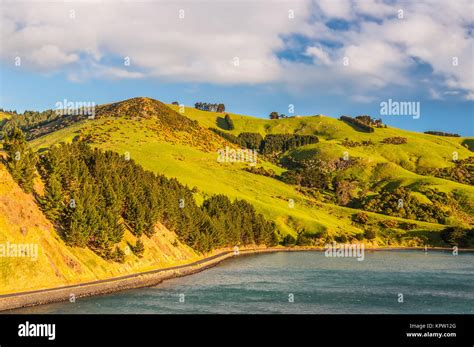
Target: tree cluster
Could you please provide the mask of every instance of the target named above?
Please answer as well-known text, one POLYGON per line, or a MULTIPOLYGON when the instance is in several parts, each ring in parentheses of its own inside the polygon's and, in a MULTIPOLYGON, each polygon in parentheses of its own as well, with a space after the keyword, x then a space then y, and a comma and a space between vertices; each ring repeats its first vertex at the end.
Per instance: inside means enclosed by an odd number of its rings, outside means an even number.
POLYGON ((318 137, 314 135, 284 134, 267 134, 264 139, 260 133, 245 132, 241 133, 237 136, 228 133, 218 129, 212 128, 208 128, 230 142, 237 144, 237 145, 251 149, 255 149, 264 154, 270 154, 284 152, 297 147, 316 143, 319 141, 318 137))
POLYGON ((376 195, 361 197, 353 206, 369 211, 402 218, 444 224, 449 216, 449 213, 444 206, 448 197, 445 193, 431 190, 423 193, 432 201, 432 204, 421 203, 413 196, 408 188, 400 187, 392 191, 385 188, 376 195))
POLYGON ((371 126, 360 120, 356 118, 353 118, 348 116, 342 115, 339 119, 349 124, 362 131, 370 133, 374 132, 374 128, 371 126))
POLYGON ((474 185, 474 157, 472 156, 466 159, 458 160, 454 161, 454 166, 439 168, 418 168, 417 173, 424 175, 429 175, 457 182, 464 184, 474 185))
POLYGON ((196 102, 195 104, 195 108, 203 111, 216 112, 222 113, 225 112, 225 105, 221 103, 219 104, 215 104, 199 102, 196 102))
POLYGON ((440 136, 453 137, 460 137, 460 135, 455 133, 451 133, 438 131, 426 131, 423 133, 427 134, 440 136))
POLYGON ((350 140, 347 138, 345 138, 342 142, 341 144, 345 147, 353 148, 354 147, 365 147, 374 145, 374 143, 370 140, 364 140, 359 142, 357 141, 350 140))
POLYGON ((5 162, 6 166, 14 180, 28 193, 33 190, 33 181, 36 175, 36 171, 35 167, 37 159, 36 156, 29 147, 24 134, 18 127, 14 127, 11 132, 4 132, 3 137, 3 148, 7 154, 5 162))
POLYGON ((372 126, 380 128, 384 127, 384 125, 381 118, 377 119, 375 119, 371 117, 368 115, 361 115, 354 118, 369 126, 372 126))
MULTIPOLYGON (((207 252, 215 248, 240 244, 246 245, 252 243, 273 244, 277 242, 275 234, 276 229, 275 225, 256 212, 252 205, 242 200, 231 201, 223 196, 213 196, 205 200, 202 207, 198 206, 194 200, 192 191, 177 181, 145 170, 131 160, 127 160, 115 152, 93 149, 82 142, 52 147, 46 154, 42 155, 39 164, 39 170, 45 183, 45 193, 40 202, 45 214, 55 223, 62 236, 70 246, 87 247, 105 258, 114 260, 121 258, 113 246, 122 240, 125 226, 138 237, 153 235, 158 221, 177 234, 179 240, 200 252, 207 252)), ((143 245, 139 243, 132 248, 133 253, 142 254, 143 245)))
POLYGON ((318 143, 319 140, 317 136, 313 135, 286 134, 268 134, 260 146, 261 153, 265 154, 269 154, 277 152, 284 152, 297 147, 312 144, 318 143))

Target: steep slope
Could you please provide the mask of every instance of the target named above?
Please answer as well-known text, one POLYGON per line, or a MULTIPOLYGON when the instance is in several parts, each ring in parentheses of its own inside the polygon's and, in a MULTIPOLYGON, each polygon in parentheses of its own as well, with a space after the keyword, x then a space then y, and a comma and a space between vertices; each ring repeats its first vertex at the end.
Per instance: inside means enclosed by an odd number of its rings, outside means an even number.
MULTIPOLYGON (((186 118, 193 112, 187 107, 183 114, 164 108, 162 103, 146 98, 137 98, 110 105, 99 106, 97 113, 97 118, 80 123, 36 139, 31 143, 35 148, 41 151, 56 143, 64 141, 72 141, 76 137, 82 137, 93 145, 103 149, 108 149, 121 153, 129 153, 132 158, 146 169, 176 178, 181 182, 195 188, 198 202, 211 194, 224 194, 232 198, 244 199, 253 204, 257 210, 276 222, 283 234, 295 235, 300 230, 313 234, 346 235, 351 238, 364 233, 363 229, 353 223, 352 216, 359 211, 353 209, 320 202, 302 194, 294 187, 273 178, 247 172, 248 163, 221 163, 217 161, 216 149, 232 145, 203 127, 209 125, 215 127, 216 117, 222 117, 222 114, 211 114, 206 117, 214 117, 213 124, 202 123, 197 116, 194 122, 186 118), (178 120, 185 125, 168 126, 167 122, 174 122, 178 120), (163 136, 163 132, 171 135, 163 136)), ((442 225, 410 221, 404 222, 415 223, 416 228, 403 234, 407 240, 420 235, 439 245, 439 234, 429 232, 443 229, 442 225)), ((235 127, 241 130, 254 131, 253 126, 265 133, 265 124, 269 121, 241 116, 247 122, 243 126, 237 118, 235 127)), ((283 169, 259 159, 257 164, 281 174, 283 169)), ((398 218, 369 213, 374 222, 398 218)), ((382 237, 372 242, 380 244, 389 243, 382 237)), ((284 129, 273 129, 278 133, 284 129)))
MULTIPOLYGON (((169 143, 189 145, 205 152, 214 151, 226 144, 222 138, 210 131, 199 126, 197 122, 193 121, 177 112, 171 110, 164 104, 159 101, 148 98, 139 97, 116 103, 104 105, 97 107, 96 114, 96 119, 113 119, 118 117, 123 120, 130 120, 136 123, 141 123, 148 133, 146 136, 154 136, 169 143)), ((93 137, 99 132, 83 132, 82 135, 87 138, 94 140, 99 140, 93 137)))
POLYGON ((0 111, 0 121, 2 121, 2 120, 11 118, 11 115, 8 113, 0 111))
MULTIPOLYGON (((196 254, 188 247, 176 242, 176 235, 160 225, 157 225, 158 231, 151 239, 144 238, 145 249, 144 258, 138 258, 130 252, 126 257, 125 263, 121 264, 105 261, 88 249, 67 247, 60 238, 49 221, 38 207, 32 195, 25 193, 13 180, 2 163, 0 166, 0 294, 12 292, 46 288, 106 278, 189 262, 198 258, 196 254), (14 256, 13 251, 25 245, 31 250, 22 257, 14 256)), ((135 237, 127 231, 126 235, 120 246, 125 251, 127 246, 126 241, 135 243, 135 237)))

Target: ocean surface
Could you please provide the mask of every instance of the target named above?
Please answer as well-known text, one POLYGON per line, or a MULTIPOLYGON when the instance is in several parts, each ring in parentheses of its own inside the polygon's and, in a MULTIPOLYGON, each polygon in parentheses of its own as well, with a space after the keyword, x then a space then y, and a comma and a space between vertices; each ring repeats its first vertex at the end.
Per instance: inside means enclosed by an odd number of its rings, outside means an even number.
POLYGON ((456 256, 447 251, 366 251, 364 261, 359 261, 355 258, 337 258, 325 257, 324 252, 285 252, 240 256, 227 260, 215 267, 193 275, 166 281, 155 287, 130 290, 109 295, 78 299, 75 303, 65 302, 11 311, 13 313, 68 313, 181 314, 204 314, 208 313, 229 314, 234 313, 267 314, 274 313, 305 314, 309 313, 316 314, 398 313, 402 314, 459 313, 474 313, 474 253, 461 253, 456 256))

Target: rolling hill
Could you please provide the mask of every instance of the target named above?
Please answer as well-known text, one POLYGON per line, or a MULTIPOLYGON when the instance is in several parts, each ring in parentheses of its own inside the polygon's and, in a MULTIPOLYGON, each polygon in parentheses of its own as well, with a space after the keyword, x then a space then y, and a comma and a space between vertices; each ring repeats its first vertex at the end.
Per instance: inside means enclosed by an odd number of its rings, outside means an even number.
MULTIPOLYGON (((187 107, 179 112, 178 106, 165 104, 149 98, 134 98, 124 101, 98 106, 95 119, 84 118, 61 126, 56 119, 54 128, 33 129, 36 134, 47 133, 30 141, 30 146, 40 154, 60 143, 84 142, 96 148, 128 155, 144 169, 170 177, 191 188, 198 205, 214 194, 222 194, 232 199, 243 199, 253 205, 257 211, 276 223, 282 242, 312 234, 322 242, 334 239, 340 241, 363 240, 366 244, 376 246, 447 246, 439 233, 449 225, 459 225, 472 228, 474 186, 419 173, 423 170, 453 167, 453 151, 462 160, 468 159, 472 154, 466 145, 473 139, 428 135, 392 128, 378 128, 372 133, 364 133, 339 120, 321 115, 274 120, 268 120, 229 113, 235 128, 228 131, 222 113, 206 112, 187 107), (292 169, 284 163, 300 163, 317 159, 321 163, 338 162, 343 154, 356 159, 358 164, 343 171, 346 178, 354 179, 369 186, 368 196, 379 194, 384 189, 408 188, 414 201, 430 206, 435 203, 429 189, 464 197, 464 205, 445 206, 453 212, 445 224, 398 217, 335 203, 331 192, 316 192, 294 184, 289 184, 281 178, 292 169), (208 128, 219 128, 222 132, 236 136, 244 132, 256 132, 262 135, 281 134, 317 135, 319 142, 290 149, 273 158, 259 155, 256 168, 274 174, 266 175, 256 172, 245 162, 218 162, 217 151, 227 147, 233 149, 240 148, 208 128), (406 144, 386 144, 385 138, 406 137, 406 144), (375 229, 378 233, 367 238, 367 232, 375 229), (366 219, 364 223, 357 221, 362 217, 366 219), (370 145, 359 145, 364 141, 370 145)), ((0 258, 0 271, 2 278, 1 293, 76 283, 188 262, 203 256, 177 241, 177 235, 158 222, 154 236, 144 238, 145 254, 143 259, 127 253, 125 263, 121 264, 105 260, 87 248, 67 246, 50 221, 46 218, 32 194, 27 194, 15 183, 4 165, 0 163, 0 242, 37 243, 45 256, 35 263, 26 258, 0 258)), ((127 229, 119 247, 125 249, 137 240, 131 229, 127 229)), ((44 195, 44 183, 38 177, 35 182, 36 197, 44 195)))
MULTIPOLYGON (((326 233, 330 235, 347 235, 352 236, 363 233, 363 229, 352 221, 352 217, 358 210, 321 201, 301 193, 298 189, 277 179, 255 174, 244 170, 248 165, 244 163, 218 163, 215 149, 233 145, 206 129, 222 126, 223 114, 196 110, 186 107, 181 115, 178 107, 147 98, 136 98, 98 107, 96 120, 86 120, 68 127, 33 140, 30 145, 40 151, 60 142, 83 138, 96 147, 128 154, 146 169, 172 177, 191 187, 196 187, 196 197, 199 202, 211 194, 224 194, 232 198, 242 198, 252 203, 258 211, 277 222, 282 235, 289 234, 294 236, 303 229, 310 233, 326 233), (295 203, 294 208, 288 206, 291 198, 295 203), (166 124, 183 124, 170 127, 166 124)), ((393 128, 381 128, 370 134, 360 132, 340 120, 323 116, 317 116, 275 120, 267 120, 229 113, 236 128, 226 132, 236 135, 242 132, 258 132, 262 135, 284 133, 295 134, 315 134, 320 138, 319 143, 300 147, 283 154, 282 156, 339 158, 346 150, 350 156, 366 159, 366 169, 357 174, 361 180, 378 181, 382 184, 395 183, 400 186, 414 187, 420 185, 448 192, 459 190, 473 197, 474 190, 472 186, 434 177, 417 174, 416 169, 427 167, 448 167, 453 164, 450 160, 453 151, 457 151, 460 159, 468 158, 471 153, 462 143, 466 138, 448 138, 411 132, 393 128), (360 147, 348 148, 341 143, 347 138, 356 141, 372 140, 375 144, 369 148, 360 147), (402 135, 408 139, 407 145, 393 145, 380 143, 384 138, 402 135)), ((428 235, 430 242, 440 242, 438 231, 444 227, 439 224, 408 220, 417 225, 415 229, 404 233, 403 239, 409 240, 415 237, 428 235)), ((257 164, 280 175, 286 169, 263 159, 257 164)), ((368 213, 375 222, 398 218, 374 213, 368 213)), ((388 244, 382 235, 373 242, 379 244, 388 244)), ((418 193, 420 199, 429 199, 418 193)))

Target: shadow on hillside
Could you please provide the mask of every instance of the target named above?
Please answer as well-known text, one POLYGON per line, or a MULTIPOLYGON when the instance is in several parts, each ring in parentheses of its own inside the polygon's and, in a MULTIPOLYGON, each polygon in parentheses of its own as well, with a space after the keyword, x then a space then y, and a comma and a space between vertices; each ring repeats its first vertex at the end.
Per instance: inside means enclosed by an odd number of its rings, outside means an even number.
POLYGON ((424 230, 412 230, 407 232, 404 237, 414 238, 414 237, 418 238, 431 245, 440 246, 445 246, 443 247, 449 246, 442 240, 440 232, 436 232, 424 230))
POLYGON ((219 128, 225 130, 230 130, 228 124, 224 118, 225 117, 217 117, 216 120, 216 124, 218 127, 219 128))
POLYGON ((345 124, 346 124, 356 131, 359 132, 367 133, 371 133, 371 132, 360 127, 359 127, 356 125, 349 122, 343 121, 345 120, 337 119, 340 121, 344 123, 345 124))
POLYGON ((474 139, 467 139, 462 142, 463 147, 464 146, 467 146, 470 151, 474 151, 474 139))

